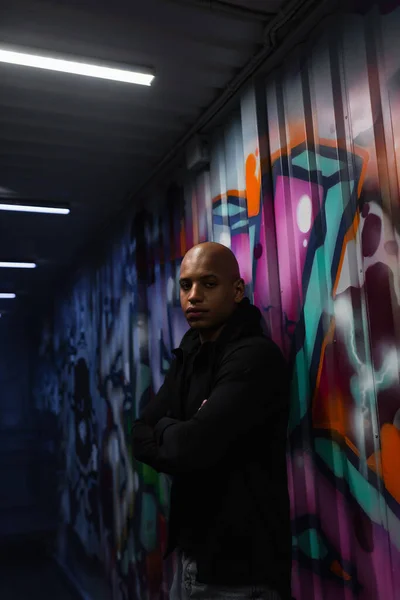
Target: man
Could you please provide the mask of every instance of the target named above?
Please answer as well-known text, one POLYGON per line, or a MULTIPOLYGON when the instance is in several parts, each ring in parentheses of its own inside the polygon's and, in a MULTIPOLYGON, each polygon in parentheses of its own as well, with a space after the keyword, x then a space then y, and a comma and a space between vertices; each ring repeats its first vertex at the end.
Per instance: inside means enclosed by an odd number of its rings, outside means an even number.
POLYGON ((235 255, 223 245, 207 242, 193 247, 184 257, 180 272, 180 293, 181 305, 190 327, 183 339, 160 391, 133 426, 134 457, 161 472, 172 475, 168 543, 165 558, 177 547, 178 567, 171 590, 171 600, 195 598, 200 600, 257 598, 267 600, 290 600, 291 539, 286 466, 286 441, 289 405, 288 396, 288 374, 280 349, 263 333, 261 312, 244 297, 244 284, 235 255))

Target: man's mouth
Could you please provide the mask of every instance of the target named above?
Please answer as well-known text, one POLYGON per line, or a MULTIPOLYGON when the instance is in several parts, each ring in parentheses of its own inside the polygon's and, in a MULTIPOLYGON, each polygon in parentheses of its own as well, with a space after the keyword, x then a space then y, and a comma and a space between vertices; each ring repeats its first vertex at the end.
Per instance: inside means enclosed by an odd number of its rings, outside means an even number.
POLYGON ((187 318, 190 319, 195 319, 203 317, 208 311, 202 309, 198 309, 192 308, 186 311, 187 318))

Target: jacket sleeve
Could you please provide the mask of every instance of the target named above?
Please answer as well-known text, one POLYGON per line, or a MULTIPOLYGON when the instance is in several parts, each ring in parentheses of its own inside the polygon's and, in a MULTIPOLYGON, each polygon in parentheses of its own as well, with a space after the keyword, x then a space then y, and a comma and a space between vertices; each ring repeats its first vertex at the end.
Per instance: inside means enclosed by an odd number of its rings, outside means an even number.
POLYGON ((225 358, 219 369, 217 380, 207 402, 190 420, 182 422, 166 417, 162 418, 153 429, 141 425, 137 431, 140 449, 134 452, 137 459, 149 465, 158 471, 173 475, 190 472, 196 469, 205 469, 213 466, 226 456, 232 446, 241 443, 244 436, 262 423, 274 418, 279 412, 288 410, 288 378, 285 361, 276 345, 264 342, 238 348, 225 358))

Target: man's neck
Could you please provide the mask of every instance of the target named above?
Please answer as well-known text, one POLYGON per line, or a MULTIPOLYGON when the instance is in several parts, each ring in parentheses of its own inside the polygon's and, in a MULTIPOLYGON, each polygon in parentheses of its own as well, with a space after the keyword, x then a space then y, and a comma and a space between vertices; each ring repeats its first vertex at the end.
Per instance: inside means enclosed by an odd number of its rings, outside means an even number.
POLYGON ((213 342, 217 340, 225 326, 226 326, 226 323, 225 323, 217 329, 213 330, 206 330, 199 333, 201 344, 202 344, 206 342, 213 342))
POLYGON ((238 305, 236 305, 234 310, 226 322, 224 323, 216 329, 204 330, 199 332, 201 344, 211 341, 212 342, 216 341, 220 335, 222 331, 231 319, 238 309, 238 305))

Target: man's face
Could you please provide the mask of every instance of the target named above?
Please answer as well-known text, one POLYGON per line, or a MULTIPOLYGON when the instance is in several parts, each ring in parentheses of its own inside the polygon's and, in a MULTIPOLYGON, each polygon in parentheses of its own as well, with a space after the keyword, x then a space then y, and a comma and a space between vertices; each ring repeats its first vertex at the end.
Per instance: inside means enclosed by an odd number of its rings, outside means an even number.
POLYGON ((233 313, 238 303, 242 300, 244 293, 244 285, 242 280, 233 276, 229 269, 224 268, 224 261, 219 257, 208 256, 201 252, 196 252, 185 257, 181 265, 180 278, 180 299, 182 309, 190 326, 194 329, 198 329, 205 339, 214 339, 212 334, 220 329, 233 313))

